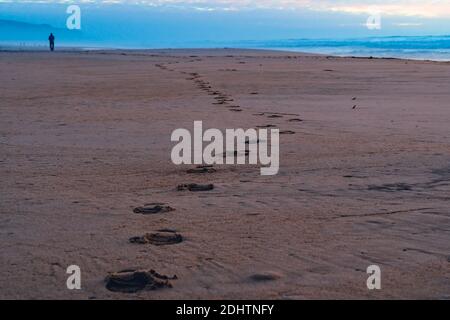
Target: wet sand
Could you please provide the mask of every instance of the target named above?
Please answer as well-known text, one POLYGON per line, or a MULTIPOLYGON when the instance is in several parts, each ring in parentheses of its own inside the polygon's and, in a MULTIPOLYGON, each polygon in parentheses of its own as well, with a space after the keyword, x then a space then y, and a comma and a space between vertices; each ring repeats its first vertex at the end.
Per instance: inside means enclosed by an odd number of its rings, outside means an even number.
POLYGON ((221 50, 187 50, 64 52, 0 52, 0 217, 0 298, 67 299, 218 299, 401 298, 450 298, 450 63, 383 59, 340 58, 292 53, 225 49, 221 50), (175 166, 170 160, 172 130, 179 128, 192 129, 194 120, 202 120, 205 128, 249 128, 271 124, 288 133, 280 136, 280 173, 275 176, 261 176, 257 165, 222 165, 203 173, 189 171, 196 166, 175 166), (113 292, 104 288, 107 273, 133 269, 155 270, 158 274, 176 277, 171 286, 131 293, 113 292), (81 267, 82 290, 66 289, 66 267, 75 264, 81 267), (368 291, 366 267, 379 264, 382 274, 382 290, 368 291), (156 202, 173 209, 145 215, 132 209, 156 202), (213 191, 177 191, 178 184, 214 184, 213 191))

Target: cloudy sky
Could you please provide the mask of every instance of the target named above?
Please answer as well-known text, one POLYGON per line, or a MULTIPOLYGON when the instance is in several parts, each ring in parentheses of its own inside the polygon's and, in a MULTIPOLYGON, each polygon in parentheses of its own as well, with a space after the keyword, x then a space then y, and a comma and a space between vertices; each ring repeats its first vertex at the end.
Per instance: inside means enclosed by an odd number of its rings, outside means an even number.
POLYGON ((155 7, 180 8, 188 8, 196 10, 204 10, 209 11, 218 10, 231 11, 255 9, 294 10, 303 10, 307 9, 320 11, 354 13, 366 13, 371 11, 375 7, 383 13, 387 15, 408 16, 437 17, 450 17, 450 0, 430 0, 426 1, 420 0, 341 0, 81 0, 77 1, 71 0, 0 0, 0 3, 52 3, 67 4, 71 3, 82 4, 125 4, 155 7))
POLYGON ((413 0, 295 0, 77 0, 0 0, 0 19, 14 20, 32 23, 44 23, 64 28, 67 16, 65 10, 69 4, 78 4, 82 11, 82 32, 105 38, 113 37, 125 40, 142 38, 169 42, 187 40, 252 40, 303 38, 342 38, 401 35, 450 35, 450 0, 429 0, 425 1, 413 0), (368 17, 376 11, 381 15, 381 29, 369 30, 365 25, 368 17))

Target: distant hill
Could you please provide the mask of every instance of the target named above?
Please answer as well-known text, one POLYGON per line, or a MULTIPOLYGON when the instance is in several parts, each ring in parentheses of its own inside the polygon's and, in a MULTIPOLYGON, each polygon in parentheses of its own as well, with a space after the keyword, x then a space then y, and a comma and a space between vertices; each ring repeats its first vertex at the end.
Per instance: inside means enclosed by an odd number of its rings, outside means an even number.
POLYGON ((10 20, 4 20, 0 19, 0 41, 15 42, 24 42, 28 41, 33 42, 47 41, 48 35, 52 32, 60 43, 71 43, 81 41, 83 40, 83 33, 79 30, 70 30, 62 28, 57 28, 47 24, 34 24, 10 20))

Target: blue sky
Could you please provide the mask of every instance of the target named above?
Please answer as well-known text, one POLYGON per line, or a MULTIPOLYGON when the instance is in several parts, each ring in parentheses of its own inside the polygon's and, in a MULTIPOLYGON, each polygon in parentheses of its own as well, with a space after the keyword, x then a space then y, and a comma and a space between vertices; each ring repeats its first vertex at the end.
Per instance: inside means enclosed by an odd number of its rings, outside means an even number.
POLYGON ((405 0, 389 1, 374 0, 370 1, 356 0, 185 0, 82 0, 78 1, 62 0, 40 0, 36 1, 8 0, 0 0, 0 19, 14 20, 39 24, 49 24, 55 27, 64 28, 68 15, 65 11, 68 5, 75 4, 80 5, 82 16, 82 33, 105 42, 119 42, 131 45, 148 46, 152 43, 161 45, 200 41, 216 41, 263 40, 301 38, 352 38, 376 36, 405 35, 450 35, 450 0, 409 1, 405 0), (380 30, 370 30, 364 25, 371 12, 380 12, 382 26, 380 30))

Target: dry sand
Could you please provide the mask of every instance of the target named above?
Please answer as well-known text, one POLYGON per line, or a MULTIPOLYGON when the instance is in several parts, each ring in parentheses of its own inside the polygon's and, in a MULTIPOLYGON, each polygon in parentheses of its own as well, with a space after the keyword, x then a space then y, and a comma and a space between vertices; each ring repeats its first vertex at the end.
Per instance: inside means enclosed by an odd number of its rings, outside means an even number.
POLYGON ((75 299, 273 298, 280 299, 332 298, 450 298, 450 64, 399 60, 343 58, 265 51, 227 50, 175 50, 112 52, 0 52, 0 217, 0 298, 75 299), (204 127, 226 129, 272 124, 296 134, 281 135, 281 167, 278 176, 260 177, 258 166, 217 166, 215 173, 186 174, 193 166, 174 166, 170 159, 170 133, 178 127, 192 130, 193 120, 203 120, 204 127), (171 288, 127 294, 107 291, 104 280, 108 273, 130 268, 153 269, 164 275, 178 275, 171 288), (185 238, 181 243, 163 246, 130 243, 127 239, 164 228, 174 229, 185 238), (82 291, 66 289, 66 267, 73 264, 81 266, 82 291), (164 202, 176 210, 154 215, 135 214, 133 208, 153 202, 164 202), (368 291, 366 267, 377 263, 382 270, 382 290, 368 291), (207 192, 176 192, 176 185, 190 183, 215 183, 215 190, 207 192), (215 104, 214 96, 199 87, 200 81, 235 100, 226 104, 215 104), (239 105, 242 112, 230 111, 228 105, 239 105), (278 112, 282 117, 269 117, 278 112))

